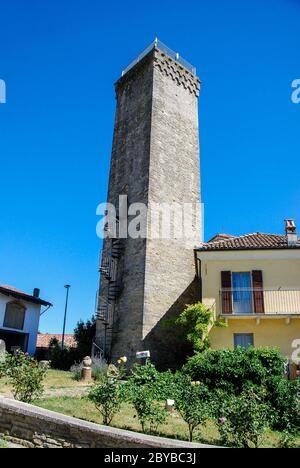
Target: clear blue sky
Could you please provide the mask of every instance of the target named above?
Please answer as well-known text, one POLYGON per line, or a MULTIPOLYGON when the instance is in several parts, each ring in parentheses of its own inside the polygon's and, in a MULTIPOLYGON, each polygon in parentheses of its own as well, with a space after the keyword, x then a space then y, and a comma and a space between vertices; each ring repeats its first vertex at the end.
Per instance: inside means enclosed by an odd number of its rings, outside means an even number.
POLYGON ((0 78, 7 82, 7 105, 0 105, 1 207, 0 251, 0 283, 7 283, 28 291, 40 286, 43 297, 56 305, 41 321, 41 331, 60 332, 64 305, 64 283, 72 284, 68 325, 70 332, 79 318, 88 318, 93 312, 98 279, 98 256, 101 244, 95 233, 97 203, 105 201, 111 146, 115 105, 113 84, 124 67, 156 36, 196 66, 203 84, 200 100, 202 186, 205 205, 205 233, 207 238, 220 231, 238 234, 257 231, 282 233, 284 217, 296 217, 300 228, 300 157, 300 106, 291 103, 291 82, 300 77, 299 37, 300 33, 300 0, 203 1, 195 0, 187 2, 165 1, 160 2, 80 0, 24 1, 1 2, 0 57, 0 78))

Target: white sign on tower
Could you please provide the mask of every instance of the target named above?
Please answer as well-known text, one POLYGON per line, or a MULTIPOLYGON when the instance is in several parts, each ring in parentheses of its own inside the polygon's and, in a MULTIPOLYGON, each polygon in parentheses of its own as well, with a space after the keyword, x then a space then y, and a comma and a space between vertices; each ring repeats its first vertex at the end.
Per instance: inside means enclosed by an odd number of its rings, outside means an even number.
POLYGON ((6 346, 4 341, 0 339, 0 363, 4 358, 4 357, 6 350, 6 346))

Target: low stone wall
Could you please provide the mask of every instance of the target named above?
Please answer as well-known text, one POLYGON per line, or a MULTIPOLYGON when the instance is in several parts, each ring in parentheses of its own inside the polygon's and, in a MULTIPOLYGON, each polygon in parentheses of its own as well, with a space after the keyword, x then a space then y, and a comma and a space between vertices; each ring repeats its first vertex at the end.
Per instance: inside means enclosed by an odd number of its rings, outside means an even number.
POLYGON ((30 448, 163 448, 213 448, 210 446, 196 444, 149 436, 132 432, 98 425, 80 420, 5 398, 0 398, 0 435, 8 437, 12 441, 24 445, 30 448))

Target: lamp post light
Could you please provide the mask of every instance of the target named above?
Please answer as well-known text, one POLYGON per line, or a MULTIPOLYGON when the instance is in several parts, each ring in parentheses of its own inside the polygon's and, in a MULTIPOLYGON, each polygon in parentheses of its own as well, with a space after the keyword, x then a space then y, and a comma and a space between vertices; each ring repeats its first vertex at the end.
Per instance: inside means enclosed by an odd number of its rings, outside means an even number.
POLYGON ((63 332, 62 339, 62 350, 64 349, 65 335, 66 324, 67 314, 68 306, 69 294, 69 290, 71 286, 67 284, 63 287, 67 290, 66 295, 65 311, 64 316, 63 332))

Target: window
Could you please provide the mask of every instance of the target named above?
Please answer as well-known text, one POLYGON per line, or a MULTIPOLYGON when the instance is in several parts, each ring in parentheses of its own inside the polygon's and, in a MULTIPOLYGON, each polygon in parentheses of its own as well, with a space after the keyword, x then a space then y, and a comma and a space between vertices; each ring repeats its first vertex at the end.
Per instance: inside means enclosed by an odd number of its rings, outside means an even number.
POLYGON ((6 305, 6 308, 4 322, 3 327, 8 328, 19 330, 23 330, 24 326, 26 308, 21 304, 17 302, 11 302, 6 305))
POLYGON ((251 287, 252 289, 251 272, 242 272, 240 273, 232 273, 233 295, 233 312, 236 314, 248 314, 253 313, 253 301, 251 287))
POLYGON ((254 346, 254 335, 252 334, 234 334, 234 345, 235 349, 238 347, 246 348, 246 349, 252 346, 254 346))
POLYGON ((263 270, 254 270, 251 272, 241 272, 221 271, 221 299, 222 313, 226 314, 247 315, 256 313, 257 314, 264 314, 265 312, 263 281, 263 270))

